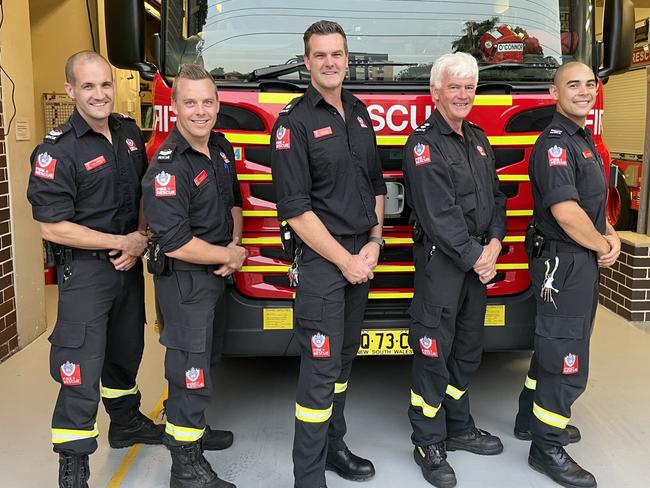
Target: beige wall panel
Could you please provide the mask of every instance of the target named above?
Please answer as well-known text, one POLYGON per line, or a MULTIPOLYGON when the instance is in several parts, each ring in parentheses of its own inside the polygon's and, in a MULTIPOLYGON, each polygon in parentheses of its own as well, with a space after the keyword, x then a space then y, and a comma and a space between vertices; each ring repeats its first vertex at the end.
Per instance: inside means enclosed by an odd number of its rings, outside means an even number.
MULTIPOLYGON (((34 105, 34 91, 30 31, 29 4, 23 0, 4 0, 4 21, 0 36, 1 53, 3 66, 16 84, 16 93, 17 118, 25 120, 30 128, 30 140, 16 141, 15 121, 7 140, 7 151, 10 188, 12 229, 14 238, 13 245, 17 317, 19 346, 23 347, 44 331, 46 327, 44 301, 44 284, 42 251, 39 227, 31 218, 31 208, 26 199, 26 189, 29 173, 29 157, 36 143, 41 137, 38 128, 35 124, 34 105)), ((4 106, 7 123, 12 111, 9 82, 4 76, 2 81, 4 106)), ((56 45, 51 38, 50 43, 56 45)))

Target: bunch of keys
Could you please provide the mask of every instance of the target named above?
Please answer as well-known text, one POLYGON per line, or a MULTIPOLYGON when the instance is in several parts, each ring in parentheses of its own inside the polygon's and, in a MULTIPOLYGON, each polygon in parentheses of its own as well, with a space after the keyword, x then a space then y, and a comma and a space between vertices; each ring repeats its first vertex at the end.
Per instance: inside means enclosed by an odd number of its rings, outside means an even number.
POLYGON ((557 307, 552 296, 553 291, 558 294, 559 290, 553 287, 554 275, 558 268, 559 264, 559 257, 555 256, 554 265, 552 271, 548 258, 545 262, 545 268, 546 266, 545 274, 540 294, 541 298, 545 301, 553 304, 557 311, 557 307))
POLYGON ((299 273, 298 260, 302 252, 302 248, 298 247, 295 252, 294 259, 288 271, 289 283, 291 287, 296 288, 298 284, 299 280, 299 273))

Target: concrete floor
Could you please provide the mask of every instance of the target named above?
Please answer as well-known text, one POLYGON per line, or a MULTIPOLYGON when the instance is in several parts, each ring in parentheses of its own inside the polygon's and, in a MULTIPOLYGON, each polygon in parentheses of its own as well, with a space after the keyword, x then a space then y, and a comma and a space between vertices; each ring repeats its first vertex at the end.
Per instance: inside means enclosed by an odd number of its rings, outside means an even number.
MULTIPOLYGON (((650 433, 650 335, 601 307, 592 341, 591 379, 588 389, 575 405, 572 422, 581 428, 584 440, 568 449, 574 458, 597 475, 600 488, 637 488, 650 486, 650 469, 647 452, 650 433)), ((205 454, 221 477, 236 483, 239 488, 292 488, 291 446, 293 431, 294 392, 299 363, 295 358, 227 359, 212 371, 218 387, 207 416, 213 428, 227 428, 235 431, 235 445, 226 451, 205 454)), ((345 439, 353 451, 374 461, 378 476, 362 486, 383 488, 428 486, 412 459, 407 412, 410 358, 369 358, 357 359, 350 382, 346 412, 350 431, 345 439)), ((46 334, 0 366, 0 383, 4 386, 0 405, 0 485, 4 488, 54 486, 57 474, 57 457, 50 449, 50 420, 57 387, 48 374, 48 345, 46 334)), ((538 488, 558 486, 526 466, 528 443, 516 440, 511 433, 517 398, 529 361, 528 353, 487 354, 471 391, 473 410, 478 426, 502 437, 505 453, 495 457, 481 457, 461 452, 450 453, 449 460, 457 474, 459 488, 538 488)), ((91 457, 91 487, 168 487, 170 461, 168 452, 162 446, 145 446, 123 450, 111 450, 106 442, 108 419, 101 406, 98 421, 100 432, 98 451, 91 457)), ((161 369, 163 353, 155 332, 149 326, 145 354, 138 381, 143 395, 143 412, 152 413, 165 390, 161 369)), ((357 486, 328 472, 328 488, 357 486)), ((49 323, 53 321, 56 289, 48 287, 49 323)))

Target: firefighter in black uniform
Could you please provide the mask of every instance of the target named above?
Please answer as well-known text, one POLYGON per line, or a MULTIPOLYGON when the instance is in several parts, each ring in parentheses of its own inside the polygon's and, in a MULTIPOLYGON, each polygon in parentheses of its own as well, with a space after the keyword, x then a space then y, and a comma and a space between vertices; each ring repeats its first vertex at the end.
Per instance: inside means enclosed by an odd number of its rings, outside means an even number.
POLYGON ((590 131, 586 127, 586 117, 596 101, 598 82, 591 68, 581 63, 571 62, 560 67, 550 88, 551 95, 556 101, 556 112, 551 123, 539 137, 533 149, 529 162, 529 174, 533 188, 534 210, 533 223, 526 236, 530 274, 537 301, 537 307, 534 352, 519 403, 514 434, 521 439, 532 439, 528 462, 535 469, 547 475, 563 486, 578 487, 596 487, 594 475, 578 466, 562 447, 580 439, 579 429, 569 424, 572 404, 586 388, 589 362, 589 342, 598 301, 598 266, 608 267, 614 264, 620 252, 620 241, 615 231, 606 221, 605 205, 607 188, 602 159, 597 151, 590 131))
POLYGON ((311 83, 303 96, 294 100, 281 112, 272 132, 272 171, 277 197, 278 219, 287 221, 302 242, 295 256, 292 278, 297 287, 294 310, 297 336, 301 347, 301 365, 297 391, 295 433, 293 453, 295 486, 299 488, 320 488, 326 485, 324 469, 333 470, 346 479, 365 480, 375 475, 372 463, 351 453, 343 440, 346 430, 343 410, 352 362, 359 348, 361 328, 369 287, 382 245, 382 230, 385 187, 372 124, 365 106, 342 87, 348 60, 346 36, 340 25, 329 21, 318 21, 308 28, 304 35, 305 63, 311 74, 311 83))
POLYGON ((210 439, 203 438, 212 434, 205 424, 205 411, 213 391, 210 370, 213 327, 217 302, 225 289, 225 278, 241 268, 246 255, 246 250, 238 245, 242 225, 241 200, 235 169, 235 161, 232 147, 221 133, 213 132, 219 106, 215 84, 210 74, 199 65, 184 65, 174 80, 172 88, 172 105, 177 117, 175 127, 155 155, 143 181, 144 212, 154 236, 149 253, 150 268, 153 273, 156 295, 165 324, 160 340, 166 348, 165 373, 169 387, 169 395, 166 405, 166 431, 164 442, 172 454, 171 487, 229 488, 235 485, 219 479, 202 454, 206 442, 214 444, 210 439))
POLYGON ((506 230, 505 197, 499 190, 493 151, 482 129, 465 120, 472 107, 478 75, 476 59, 464 53, 442 55, 434 64, 431 73, 431 94, 437 110, 410 136, 406 145, 403 165, 405 177, 407 201, 415 214, 414 249, 415 273, 414 296, 409 312, 412 318, 408 341, 414 353, 409 414, 413 430, 414 458, 429 483, 442 488, 456 486, 454 470, 446 461, 446 450, 464 450, 479 454, 490 455, 502 452, 503 446, 498 438, 476 427, 469 408, 468 386, 480 364, 486 303, 486 285, 496 274, 496 262, 506 230))
POLYGON ((68 121, 50 132, 32 154, 28 198, 47 244, 48 255, 57 265, 59 296, 57 321, 51 336, 50 370, 53 377, 61 386, 52 421, 52 439, 55 451, 60 454, 59 486, 86 487, 89 476, 88 455, 96 451, 98 434, 96 415, 100 394, 110 418, 109 441, 112 448, 126 447, 136 443, 161 444, 164 426, 156 425, 139 411, 140 397, 136 377, 144 346, 144 287, 141 256, 147 245, 144 222, 140 212, 140 182, 147 165, 143 136, 133 120, 121 115, 111 114, 114 92, 111 69, 106 60, 94 52, 86 51, 73 55, 66 64, 66 92, 75 101, 76 109, 68 121))

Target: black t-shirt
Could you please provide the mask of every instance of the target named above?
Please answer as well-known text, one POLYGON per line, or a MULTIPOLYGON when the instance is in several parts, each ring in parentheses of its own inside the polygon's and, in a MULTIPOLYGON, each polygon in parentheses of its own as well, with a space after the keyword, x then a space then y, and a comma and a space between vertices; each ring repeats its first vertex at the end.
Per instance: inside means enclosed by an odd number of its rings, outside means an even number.
POLYGON ((533 191, 534 211, 534 221, 536 226, 547 238, 576 244, 560 226, 552 215, 550 207, 554 204, 564 201, 573 200, 583 209, 601 234, 606 233, 606 218, 605 207, 607 187, 602 159, 596 148, 590 130, 582 128, 560 113, 556 112, 551 123, 542 133, 534 145, 529 162, 529 173, 533 191))
POLYGON ((311 84, 304 95, 294 100, 281 111, 271 136, 273 182, 276 191, 278 215, 279 220, 286 220, 312 210, 332 235, 349 235, 367 232, 378 223, 375 212, 376 195, 384 195, 386 191, 372 123, 363 103, 347 91, 342 89, 342 99, 345 115, 345 121, 335 108, 326 102, 311 84))
POLYGON ((482 246, 474 237, 484 235, 489 240, 495 238, 502 240, 506 233, 505 195, 500 191, 495 166, 494 153, 482 129, 466 121, 462 125, 463 136, 453 131, 437 109, 427 120, 410 135, 404 150, 403 168, 405 177, 407 203, 415 212, 418 221, 429 238, 464 271, 471 269, 483 250, 482 246))
POLYGON ((45 223, 68 221, 106 233, 123 235, 137 230, 141 193, 140 181, 147 167, 144 137, 133 120, 120 114, 111 114, 108 121, 112 139, 112 143, 104 136, 92 130, 80 114, 76 110, 68 121, 45 136, 43 143, 36 147, 31 157, 31 171, 27 193, 35 220, 45 223))
POLYGON ((221 133, 212 132, 208 143, 210 158, 192 148, 175 126, 170 134, 153 157, 152 162, 142 182, 145 217, 163 252, 171 252, 188 243, 194 236, 214 245, 226 245, 232 240, 233 224, 231 208, 242 206, 242 200, 236 173, 234 155, 232 146, 221 133))

